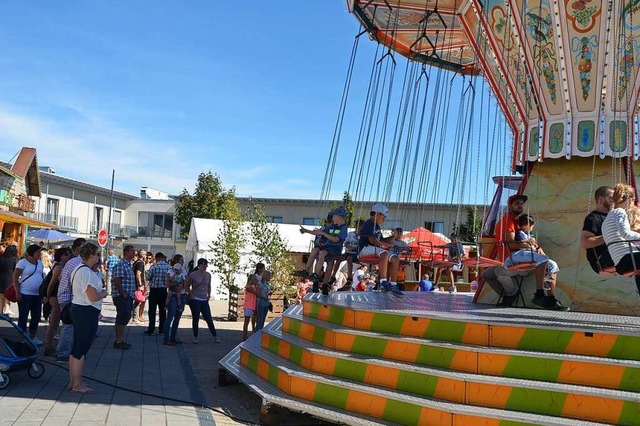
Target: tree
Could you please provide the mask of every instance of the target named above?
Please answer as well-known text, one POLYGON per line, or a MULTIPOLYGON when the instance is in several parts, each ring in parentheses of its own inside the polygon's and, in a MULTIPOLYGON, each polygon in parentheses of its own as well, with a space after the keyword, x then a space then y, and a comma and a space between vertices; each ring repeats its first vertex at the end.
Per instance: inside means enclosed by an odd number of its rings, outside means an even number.
POLYGON ((458 234, 461 241, 471 242, 475 242, 480 235, 481 231, 482 222, 482 218, 478 216, 478 211, 477 206, 468 206, 466 210, 467 218, 466 222, 462 224, 454 224, 453 231, 454 233, 458 234))
POLYGON ((221 219, 226 219, 226 210, 230 204, 228 202, 229 198, 235 200, 235 188, 225 190, 218 175, 214 174, 210 172, 199 174, 195 190, 192 196, 185 187, 177 198, 175 205, 175 221, 182 227, 181 236, 187 239, 189 232, 192 218, 221 219))
POLYGON ((241 260, 241 251, 245 245, 246 237, 246 233, 244 228, 242 215, 238 204, 235 198, 226 198, 223 207, 227 218, 223 220, 222 227, 214 242, 210 247, 213 254, 212 263, 215 268, 215 273, 219 275, 223 285, 227 288, 230 294, 239 291, 238 287, 234 284, 234 275, 242 270, 241 260))
POLYGON ((356 219, 356 211, 355 206, 350 195, 348 191, 345 191, 343 197, 343 204, 347 212, 347 218, 344 219, 348 227, 354 226, 356 219))
POLYGON ((293 282, 292 273, 294 270, 294 262, 291 256, 287 242, 280 234, 276 225, 267 222, 266 215, 262 206, 253 205, 248 214, 251 219, 250 228, 251 234, 251 238, 254 248, 254 256, 256 262, 263 262, 272 272, 272 285, 274 289, 288 291, 293 282))

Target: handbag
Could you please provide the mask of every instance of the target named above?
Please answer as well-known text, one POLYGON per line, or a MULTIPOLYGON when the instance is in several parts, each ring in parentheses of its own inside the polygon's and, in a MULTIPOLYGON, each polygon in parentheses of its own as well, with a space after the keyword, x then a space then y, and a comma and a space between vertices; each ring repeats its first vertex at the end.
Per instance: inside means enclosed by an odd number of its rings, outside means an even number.
POLYGON ((4 294, 6 299, 11 302, 17 302, 17 297, 14 286, 12 285, 11 285, 7 287, 4 294))
POLYGON ((144 290, 138 289, 134 291, 134 299, 135 301, 140 303, 145 302, 146 298, 144 290))

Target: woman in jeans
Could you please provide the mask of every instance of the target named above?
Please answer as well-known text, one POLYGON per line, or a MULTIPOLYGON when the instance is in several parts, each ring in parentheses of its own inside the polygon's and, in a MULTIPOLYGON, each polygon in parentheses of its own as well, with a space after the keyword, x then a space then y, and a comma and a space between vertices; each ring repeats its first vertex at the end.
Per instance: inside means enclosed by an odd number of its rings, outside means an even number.
POLYGON ((210 331, 216 343, 220 343, 213 321, 209 304, 211 289, 211 275, 207 270, 208 263, 206 259, 200 258, 197 263, 197 269, 190 273, 187 282, 187 288, 190 295, 190 307, 192 314, 193 343, 198 343, 199 321, 201 313, 210 331))
POLYGON ((42 299, 39 294, 39 288, 43 280, 43 265, 40 259, 41 246, 34 244, 27 247, 25 258, 21 259, 17 264, 13 274, 13 284, 15 291, 19 309, 19 314, 18 325, 23 331, 27 331, 27 321, 30 315, 28 331, 30 336, 36 344, 40 345, 44 343, 36 337, 36 334, 42 311, 42 299))
POLYGON ((99 261, 98 246, 89 242, 81 246, 79 255, 83 261, 71 273, 70 278, 73 296, 71 304, 71 317, 73 321, 73 343, 69 359, 69 371, 70 377, 69 390, 73 393, 86 394, 94 392, 85 384, 82 379, 86 356, 95 337, 98 327, 98 320, 102 305, 102 301, 108 294, 103 288, 103 284, 100 278, 92 269, 99 261))
POLYGON ((56 356, 56 351, 54 345, 54 337, 58 329, 60 322, 60 316, 61 310, 58 302, 57 295, 62 270, 67 261, 71 257, 71 252, 69 248, 57 248, 54 253, 54 261, 51 279, 48 286, 47 293, 48 302, 51 307, 51 313, 49 317, 49 326, 47 329, 45 340, 45 356, 56 356))
POLYGON ((166 306, 167 311, 167 315, 164 326, 163 341, 163 345, 174 346, 183 342, 177 336, 178 325, 186 303, 186 293, 185 288, 186 284, 187 272, 183 266, 184 260, 182 255, 177 254, 173 257, 171 270, 167 276, 167 286, 168 290, 166 306))

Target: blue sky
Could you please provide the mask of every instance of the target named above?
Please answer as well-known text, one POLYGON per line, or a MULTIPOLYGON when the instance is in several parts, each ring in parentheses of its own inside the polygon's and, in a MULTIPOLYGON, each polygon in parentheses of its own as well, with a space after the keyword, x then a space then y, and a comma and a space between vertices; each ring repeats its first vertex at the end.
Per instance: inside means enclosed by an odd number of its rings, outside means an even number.
MULTIPOLYGON (((213 1, 170 2, 166 1, 91 1, 55 2, 7 2, 3 7, 3 24, 0 28, 0 94, 0 160, 9 161, 22 145, 38 148, 40 165, 51 165, 60 175, 109 187, 112 169, 116 169, 116 189, 136 195, 142 185, 177 194, 182 188, 193 189, 198 173, 209 170, 220 175, 225 186, 235 186, 238 195, 260 197, 319 198, 353 39, 359 28, 356 19, 348 13, 344 1, 306 2, 281 1, 244 3, 213 1)), ((331 194, 338 197, 348 187, 350 171, 370 68, 361 68, 353 88, 339 163, 331 194)), ((363 37, 359 54, 368 62, 377 45, 363 37)))

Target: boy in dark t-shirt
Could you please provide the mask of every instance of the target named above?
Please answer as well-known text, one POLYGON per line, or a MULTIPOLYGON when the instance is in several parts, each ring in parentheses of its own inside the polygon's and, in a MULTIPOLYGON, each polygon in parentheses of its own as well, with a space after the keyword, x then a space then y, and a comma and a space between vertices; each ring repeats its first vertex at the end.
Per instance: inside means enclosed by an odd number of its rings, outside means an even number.
POLYGON ((381 290, 384 292, 392 291, 395 296, 403 296, 396 283, 399 264, 399 257, 393 252, 394 242, 394 236, 383 238, 380 226, 388 216, 389 210, 383 203, 377 203, 372 206, 369 219, 363 225, 360 232, 359 247, 359 258, 370 256, 378 256, 379 266, 379 281, 381 290))
POLYGON ((341 206, 330 213, 332 218, 332 224, 317 230, 310 230, 300 227, 300 233, 309 233, 325 239, 326 243, 321 247, 316 247, 311 251, 309 260, 305 269, 294 274, 305 276, 305 272, 308 274, 310 268, 315 258, 316 262, 314 272, 309 277, 313 282, 313 292, 318 292, 318 286, 322 280, 322 291, 324 295, 328 295, 329 282, 332 278, 331 273, 335 259, 342 254, 343 245, 347 235, 347 228, 345 220, 347 214, 345 208, 341 206), (325 261, 327 259, 326 274, 320 279, 325 261), (327 257, 333 257, 328 259, 327 257))

